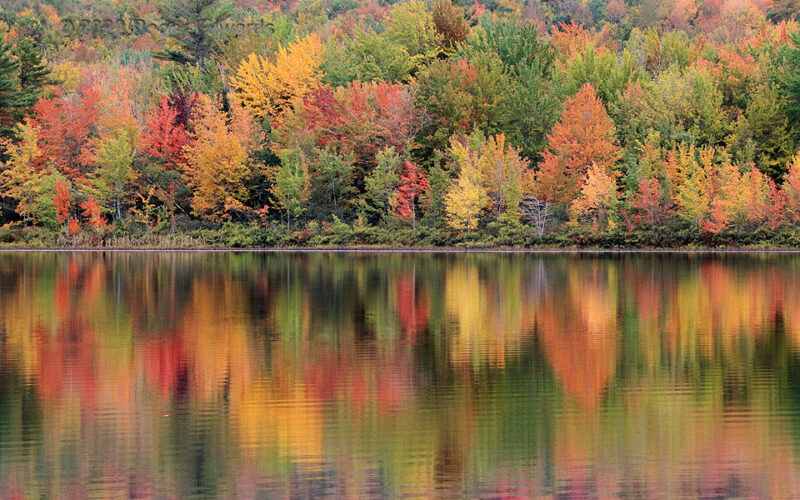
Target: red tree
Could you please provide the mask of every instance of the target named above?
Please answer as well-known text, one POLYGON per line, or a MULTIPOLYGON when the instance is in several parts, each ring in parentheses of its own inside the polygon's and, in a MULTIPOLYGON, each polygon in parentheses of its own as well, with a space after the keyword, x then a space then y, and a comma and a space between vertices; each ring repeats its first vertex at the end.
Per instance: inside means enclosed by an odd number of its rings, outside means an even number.
POLYGON ((101 209, 92 196, 90 196, 87 200, 81 203, 82 213, 84 217, 88 219, 88 226, 98 229, 103 227, 106 225, 106 221, 101 214, 101 209))
POLYGON ((62 96, 58 90, 52 99, 42 99, 35 104, 34 109, 35 120, 41 131, 39 145, 42 151, 40 166, 51 162, 62 173, 72 180, 84 179, 92 166, 90 139, 99 118, 101 95, 92 85, 85 85, 78 88, 76 94, 68 97, 62 96))
POLYGON ((178 121, 180 111, 170 106, 168 96, 163 96, 158 106, 154 105, 151 111, 145 118, 145 129, 141 137, 141 148, 142 152, 161 163, 167 168, 175 168, 185 163, 184 147, 190 143, 190 138, 183 124, 178 121))
POLYGON ((587 82, 576 95, 566 100, 561 118, 548 136, 548 151, 544 152, 537 179, 543 196, 546 200, 564 203, 571 201, 577 194, 580 181, 593 163, 609 172, 620 156, 619 148, 614 139, 614 125, 601 100, 596 96, 593 86, 587 82))
POLYGON ((67 228, 67 232, 69 236, 73 236, 80 232, 81 228, 80 222, 77 218, 73 217, 69 219, 69 222, 67 228))
POLYGON ((652 225, 659 224, 663 219, 666 211, 662 201, 662 192, 660 183, 657 178, 649 179, 644 178, 639 180, 639 188, 632 198, 631 201, 633 207, 636 212, 633 217, 633 221, 639 225, 652 225))
POLYGON ((357 81, 334 90, 326 87, 320 88, 305 99, 302 110, 290 117, 281 125, 278 142, 285 148, 291 147, 290 143, 303 133, 309 134, 317 146, 333 148, 343 155, 354 154, 358 163, 369 166, 374 165, 375 155, 386 147, 392 147, 399 151, 405 148, 406 144, 413 136, 413 98, 404 86, 383 82, 363 83, 357 81))
POLYGON ((71 208, 69 188, 69 184, 66 182, 56 182, 54 186, 55 192, 53 199, 56 211, 57 219, 59 223, 64 224, 69 218, 71 214, 71 208))
POLYGON ((429 190, 429 184, 424 174, 419 171, 415 163, 405 160, 400 174, 400 184, 394 192, 394 205, 395 215, 404 220, 410 220, 415 226, 416 214, 416 200, 419 195, 429 190))

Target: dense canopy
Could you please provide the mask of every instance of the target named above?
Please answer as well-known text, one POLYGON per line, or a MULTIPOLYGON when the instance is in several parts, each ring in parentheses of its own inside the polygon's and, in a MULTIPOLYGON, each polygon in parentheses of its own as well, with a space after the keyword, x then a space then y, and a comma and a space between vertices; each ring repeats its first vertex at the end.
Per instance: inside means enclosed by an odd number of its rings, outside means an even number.
POLYGON ((156 6, 148 0, 10 0, 0 10, 0 185, 2 241, 48 244, 108 244, 123 237, 157 240, 177 233, 226 245, 360 243, 403 244, 537 244, 577 235, 633 241, 631 234, 680 234, 686 243, 725 235, 797 233, 800 227, 800 2, 782 0, 465 1, 457 0, 274 2, 195 0, 166 0, 156 6))

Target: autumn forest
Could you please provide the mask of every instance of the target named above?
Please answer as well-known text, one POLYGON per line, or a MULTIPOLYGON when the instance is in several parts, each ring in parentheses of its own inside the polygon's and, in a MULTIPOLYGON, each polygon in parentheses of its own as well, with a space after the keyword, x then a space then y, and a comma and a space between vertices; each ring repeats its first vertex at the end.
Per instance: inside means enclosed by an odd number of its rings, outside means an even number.
POLYGON ((0 12, 0 238, 3 245, 42 247, 65 246, 252 247, 275 246, 599 246, 603 247, 800 246, 800 0, 402 0, 217 1, 213 0, 4 0, 0 12))

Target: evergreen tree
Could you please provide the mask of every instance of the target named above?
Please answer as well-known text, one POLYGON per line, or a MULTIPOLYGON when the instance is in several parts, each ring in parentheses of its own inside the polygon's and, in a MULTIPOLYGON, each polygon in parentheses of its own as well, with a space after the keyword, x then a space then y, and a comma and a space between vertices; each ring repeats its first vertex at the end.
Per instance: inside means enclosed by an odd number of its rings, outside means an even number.
POLYGON ((19 71, 18 78, 19 88, 18 103, 24 107, 30 107, 37 101, 43 87, 50 82, 50 77, 51 71, 43 61, 41 53, 27 40, 20 40, 14 48, 13 52, 16 57, 19 71))
POLYGON ((217 51, 218 43, 213 34, 214 28, 229 18, 233 11, 233 4, 216 0, 167 0, 158 7, 163 21, 171 30, 171 35, 178 48, 167 48, 154 54, 157 58, 174 61, 180 64, 195 64, 203 66, 207 58, 217 51))
POLYGON ((783 44, 778 54, 780 65, 776 74, 776 78, 780 94, 785 100, 785 110, 792 123, 797 123, 800 118, 800 31, 795 31, 790 38, 790 43, 783 44))
POLYGON ((19 62, 13 58, 10 50, 10 46, 0 43, 0 135, 5 135, 9 132, 14 120, 15 110, 19 105, 19 93, 18 89, 19 75, 19 62))

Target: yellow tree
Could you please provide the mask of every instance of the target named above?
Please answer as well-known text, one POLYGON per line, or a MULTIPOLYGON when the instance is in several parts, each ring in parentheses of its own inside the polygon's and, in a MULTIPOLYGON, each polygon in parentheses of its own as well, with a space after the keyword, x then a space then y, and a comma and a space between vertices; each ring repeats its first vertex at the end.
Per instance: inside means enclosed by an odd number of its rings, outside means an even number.
POLYGON ((303 98, 318 87, 322 78, 320 67, 322 61, 323 47, 317 35, 313 33, 291 44, 287 47, 280 47, 273 61, 256 54, 252 54, 240 64, 235 76, 230 79, 242 102, 259 119, 268 117, 276 123, 280 123, 284 112, 293 106, 294 102, 303 98))
POLYGON ((251 167, 249 163, 249 153, 255 141, 255 125, 248 111, 235 101, 232 103, 230 119, 209 96, 199 95, 196 116, 193 121, 195 142, 186 148, 187 160, 185 175, 187 183, 193 190, 192 207, 196 215, 215 221, 219 221, 229 218, 232 213, 246 211, 244 203, 247 199, 248 193, 245 182, 251 174, 251 167))
POLYGON ((798 152, 788 166, 788 171, 783 181, 782 189, 785 194, 786 206, 786 210, 791 221, 800 222, 800 154, 798 152))
POLYGON ((614 174, 608 174, 607 169, 594 163, 589 169, 582 183, 579 196, 572 202, 571 207, 574 217, 586 217, 591 219, 595 230, 607 222, 611 227, 611 222, 608 217, 611 210, 613 210, 618 201, 616 179, 614 174))
POLYGON ((526 183, 525 178, 528 168, 528 162, 520 157, 516 150, 510 145, 506 145, 504 133, 490 137, 482 143, 480 161, 481 170, 487 191, 490 197, 498 220, 503 213, 509 220, 518 221, 520 204, 523 194, 523 188, 526 183))
POLYGON ((0 186, 3 196, 17 200, 17 206, 15 210, 22 218, 24 222, 35 222, 38 208, 37 202, 43 186, 43 177, 47 174, 37 170, 34 164, 41 154, 38 144, 37 134, 38 130, 29 119, 15 127, 18 140, 16 143, 10 142, 7 148, 8 159, 0 176, 0 186))
POLYGON ((674 195, 674 200, 679 217, 699 227, 702 221, 708 217, 712 209, 713 193, 712 178, 708 178, 712 168, 714 152, 713 148, 703 148, 699 154, 699 161, 695 154, 694 146, 687 147, 681 144, 676 153, 674 167, 669 168, 669 175, 671 182, 675 186, 674 195))
POLYGON ((472 148, 452 138, 450 151, 460 169, 459 176, 456 183, 450 190, 445 198, 445 208, 449 224, 455 229, 464 230, 472 230, 477 227, 479 214, 486 206, 489 200, 482 179, 479 153, 472 148))

